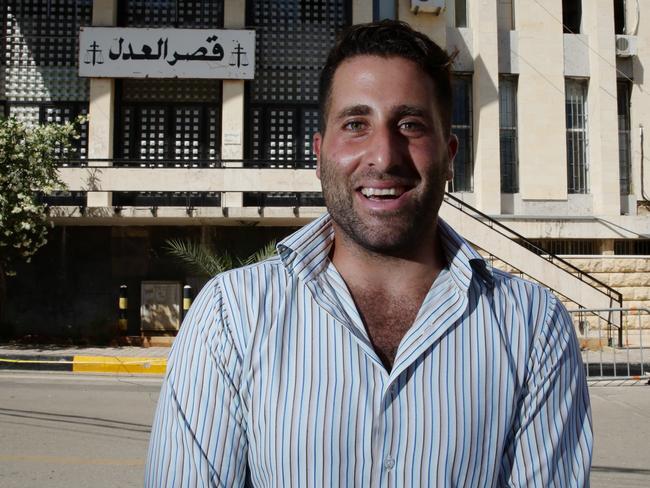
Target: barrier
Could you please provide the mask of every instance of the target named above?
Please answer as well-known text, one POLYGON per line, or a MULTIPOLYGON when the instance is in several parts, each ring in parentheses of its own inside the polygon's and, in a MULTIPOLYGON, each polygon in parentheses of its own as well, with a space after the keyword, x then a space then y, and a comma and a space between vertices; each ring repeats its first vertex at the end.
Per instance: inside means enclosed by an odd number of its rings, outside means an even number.
POLYGON ((569 310, 575 325, 579 340, 587 377, 591 381, 629 380, 640 381, 650 380, 650 361, 650 355, 644 344, 648 344, 650 337, 650 309, 642 308, 608 308, 606 309, 581 309, 569 310), (620 314, 620 325, 604 319, 603 313, 620 314))

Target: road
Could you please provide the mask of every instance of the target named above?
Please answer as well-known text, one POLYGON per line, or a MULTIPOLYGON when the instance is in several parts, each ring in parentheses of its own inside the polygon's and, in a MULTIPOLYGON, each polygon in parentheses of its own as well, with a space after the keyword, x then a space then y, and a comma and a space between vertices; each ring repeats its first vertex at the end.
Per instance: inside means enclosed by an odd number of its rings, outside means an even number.
MULTIPOLYGON (((0 446, 0 486, 5 488, 58 487, 142 487, 144 464, 150 429, 161 381, 159 377, 40 373, 0 372, 0 429, 2 442, 0 446)), ((650 481, 650 386, 593 386, 591 390, 596 440, 592 473, 592 488, 616 487, 649 487, 650 481)))
POLYGON ((143 483, 144 464, 151 424, 161 382, 161 378, 107 376, 52 373, 6 373, 0 373, 0 429, 2 442, 0 446, 0 486, 7 488, 54 487, 141 487, 143 483))

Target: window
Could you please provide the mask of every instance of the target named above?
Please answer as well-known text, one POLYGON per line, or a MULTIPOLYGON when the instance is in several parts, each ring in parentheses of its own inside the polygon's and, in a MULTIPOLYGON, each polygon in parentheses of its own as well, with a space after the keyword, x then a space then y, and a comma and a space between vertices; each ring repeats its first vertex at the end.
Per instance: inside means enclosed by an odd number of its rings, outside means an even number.
POLYGON ((498 29, 506 31, 514 30, 514 9, 513 0, 498 0, 497 6, 498 24, 498 29))
POLYGON ((87 103, 89 99, 89 78, 79 78, 77 63, 79 27, 91 25, 92 0, 59 0, 55 1, 35 0, 9 0, 1 2, 2 35, 0 40, 3 63, 0 92, 12 116, 30 124, 38 124, 42 106, 55 103, 87 103))
POLYGON ((563 0, 562 5, 562 11, 563 33, 571 33, 575 34, 580 33, 581 19, 582 10, 581 5, 581 0, 563 0))
MULTIPOLYGON (((215 166, 220 156, 221 142, 221 80, 211 79, 122 79, 116 83, 118 115, 116 119, 116 157, 131 160, 149 160, 148 164, 142 161, 141 166, 177 166, 181 164, 196 166, 215 166)), ((123 26, 135 27, 219 28, 223 26, 223 0, 121 0, 118 4, 118 23, 123 26)), ((116 164, 132 164, 127 161, 116 164)))
MULTIPOLYGON (((88 116, 88 102, 53 102, 40 105, 39 122, 43 124, 62 124, 74 121, 80 116, 88 116)), ((85 122, 78 127, 80 137, 72 141, 72 153, 63 154, 66 158, 73 159, 87 159, 88 133, 88 123, 85 122)), ((62 155, 58 149, 57 154, 62 155)))
POLYGON ((289 166, 293 165, 314 167, 316 162, 311 143, 313 135, 319 128, 318 85, 320 69, 324 63, 328 52, 334 43, 337 33, 351 22, 350 2, 342 0, 300 0, 250 0, 247 4, 247 25, 256 30, 257 42, 256 68, 255 79, 247 83, 246 153, 249 165, 267 164, 271 166, 289 166))
POLYGON ((517 78, 510 76, 505 76, 500 78, 499 83, 499 109, 500 131, 500 156, 501 178, 501 193, 516 193, 519 191, 518 184, 518 165, 517 142, 517 78))
POLYGON ((617 84, 618 125, 619 151, 619 165, 620 191, 621 195, 629 195, 631 192, 631 134, 630 111, 630 84, 626 81, 619 81, 617 84))
POLYGON ((455 192, 466 191, 471 192, 473 189, 473 145, 472 122, 472 80, 470 75, 455 75, 452 81, 454 98, 453 103, 452 126, 452 132, 458 137, 459 143, 459 147, 458 152, 454 161, 454 177, 450 186, 450 191, 455 192))
POLYGON ((223 0, 120 0, 118 4, 119 25, 133 27, 166 27, 189 28, 211 28, 223 26, 223 0))
POLYGON ((455 0, 454 8, 455 18, 455 27, 467 27, 467 6, 466 4, 467 0, 455 0))
POLYGON ((614 14, 615 34, 621 35, 622 34, 626 34, 625 13, 625 0, 614 0, 614 14))
POLYGON ((587 116, 586 112, 587 90, 587 80, 566 79, 566 99, 565 103, 566 113, 567 164, 568 168, 568 193, 588 193, 588 172, 587 149, 587 116))
MULTIPOLYGON (((529 241, 534 245, 550 254, 555 255, 596 255, 600 253, 597 250, 597 241, 592 239, 534 239, 529 241)), ((521 244, 525 246, 525 242, 521 244)))
POLYGON ((167 160, 154 165, 177 165, 182 160, 186 165, 189 160, 202 160, 191 164, 213 166, 220 155, 220 141, 221 114, 219 107, 221 96, 221 85, 219 80, 202 79, 125 79, 118 84, 119 102, 119 113, 116 154, 118 158, 149 160, 167 160))

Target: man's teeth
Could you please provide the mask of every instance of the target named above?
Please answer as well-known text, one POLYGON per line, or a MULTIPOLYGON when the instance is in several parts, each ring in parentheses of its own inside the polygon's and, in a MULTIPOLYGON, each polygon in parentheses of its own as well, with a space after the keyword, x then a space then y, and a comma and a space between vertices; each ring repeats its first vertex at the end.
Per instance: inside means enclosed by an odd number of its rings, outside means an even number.
POLYGON ((396 188, 385 188, 381 189, 377 188, 365 188, 365 187, 361 189, 361 193, 366 197, 379 196, 397 196, 402 193, 396 188))

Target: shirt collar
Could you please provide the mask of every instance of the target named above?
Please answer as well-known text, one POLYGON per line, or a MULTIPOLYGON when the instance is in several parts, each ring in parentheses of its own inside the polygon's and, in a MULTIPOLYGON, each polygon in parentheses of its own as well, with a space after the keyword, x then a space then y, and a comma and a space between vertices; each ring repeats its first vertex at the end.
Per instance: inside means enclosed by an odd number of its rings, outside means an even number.
MULTIPOLYGON (((329 254, 334 238, 334 231, 330 215, 327 213, 306 225, 277 244, 278 253, 287 271, 301 279, 306 280, 312 279, 326 268, 329 263, 329 254)), ((474 273, 489 288, 494 287, 494 278, 485 261, 469 244, 442 219, 438 217, 438 226, 441 244, 449 265, 451 276, 457 286, 464 291, 468 290, 474 273)))

